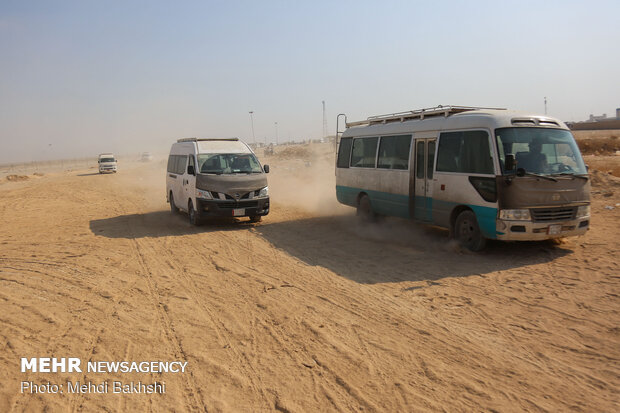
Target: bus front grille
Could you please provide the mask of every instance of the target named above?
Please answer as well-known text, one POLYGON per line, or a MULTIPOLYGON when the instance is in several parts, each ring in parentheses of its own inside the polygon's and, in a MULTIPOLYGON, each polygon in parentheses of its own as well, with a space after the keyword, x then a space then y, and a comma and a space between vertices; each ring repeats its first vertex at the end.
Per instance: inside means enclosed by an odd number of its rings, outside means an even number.
POLYGON ((551 222, 568 220, 575 219, 577 207, 557 207, 555 208, 541 208, 531 209, 530 211, 534 222, 551 222))

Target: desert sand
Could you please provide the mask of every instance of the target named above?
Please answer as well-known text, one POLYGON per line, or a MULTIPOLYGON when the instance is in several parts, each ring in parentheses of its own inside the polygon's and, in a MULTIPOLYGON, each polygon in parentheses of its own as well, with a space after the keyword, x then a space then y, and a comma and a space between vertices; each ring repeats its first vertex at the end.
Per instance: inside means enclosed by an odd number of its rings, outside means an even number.
MULTIPOLYGON (((0 179, 0 411, 278 411, 287 412, 354 411, 400 412, 409 411, 551 411, 610 412, 620 410, 620 267, 618 263, 620 224, 620 179, 593 169, 592 227, 586 236, 557 242, 491 243, 485 251, 475 254, 462 251, 449 240, 446 231, 391 218, 370 226, 359 225, 353 210, 335 202, 333 163, 325 146, 262 157, 270 166, 271 213, 261 223, 251 224, 245 219, 191 227, 185 214, 172 215, 165 201, 165 161, 120 164, 118 174, 100 175, 92 168, 0 179), (45 356, 103 360, 187 360, 185 374, 20 373, 20 358, 45 356), (21 394, 21 381, 37 382, 137 380, 166 382, 166 394, 21 394)), ((620 157, 610 157, 616 167, 620 157)))

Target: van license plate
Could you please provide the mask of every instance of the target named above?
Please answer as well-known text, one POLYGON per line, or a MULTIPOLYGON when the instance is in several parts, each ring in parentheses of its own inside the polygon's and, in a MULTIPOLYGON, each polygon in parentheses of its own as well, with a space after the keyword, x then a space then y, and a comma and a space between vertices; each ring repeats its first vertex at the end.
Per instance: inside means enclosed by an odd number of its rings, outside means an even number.
POLYGON ((241 209, 233 209, 233 216, 244 216, 245 214, 245 209, 243 208, 239 208, 241 209))
POLYGON ((548 228, 548 234, 551 235, 559 235, 561 232, 562 225, 550 225, 548 228))

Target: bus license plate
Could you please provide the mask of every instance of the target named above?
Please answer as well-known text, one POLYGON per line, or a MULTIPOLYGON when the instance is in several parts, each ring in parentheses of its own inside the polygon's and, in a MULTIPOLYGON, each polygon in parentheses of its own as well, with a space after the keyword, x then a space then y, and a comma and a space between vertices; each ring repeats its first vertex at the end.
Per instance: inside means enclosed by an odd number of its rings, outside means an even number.
POLYGON ((548 228, 548 234, 551 235, 559 235, 561 232, 562 225, 550 225, 548 228))
POLYGON ((233 216, 244 216, 245 214, 245 209, 243 208, 239 208, 241 209, 233 209, 233 216))

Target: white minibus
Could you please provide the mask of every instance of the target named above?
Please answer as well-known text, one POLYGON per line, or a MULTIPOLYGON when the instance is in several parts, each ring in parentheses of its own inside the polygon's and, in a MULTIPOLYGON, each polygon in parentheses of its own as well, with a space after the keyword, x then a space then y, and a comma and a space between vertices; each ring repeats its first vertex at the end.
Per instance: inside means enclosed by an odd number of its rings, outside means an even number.
POLYGON ((431 108, 371 117, 363 121, 346 123, 346 115, 338 115, 337 126, 343 116, 347 130, 337 135, 336 190, 338 202, 357 208, 358 214, 368 219, 381 215, 404 217, 446 228, 466 248, 476 251, 483 248, 487 239, 507 240, 538 240, 586 234, 590 219, 590 184, 587 169, 574 138, 565 123, 551 117, 499 109, 458 106, 440 106, 431 108))

